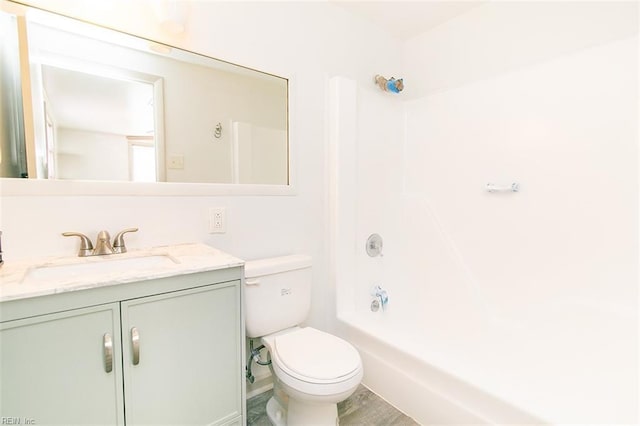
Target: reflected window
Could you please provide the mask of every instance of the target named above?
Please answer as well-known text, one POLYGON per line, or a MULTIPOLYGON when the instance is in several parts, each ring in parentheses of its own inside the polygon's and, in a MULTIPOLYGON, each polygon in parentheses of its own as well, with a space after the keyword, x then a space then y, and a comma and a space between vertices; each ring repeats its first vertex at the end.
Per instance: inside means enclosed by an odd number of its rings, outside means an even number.
POLYGON ((133 139, 129 138, 129 152, 130 180, 136 182, 156 182, 156 174, 155 151, 153 138, 147 138, 133 139))

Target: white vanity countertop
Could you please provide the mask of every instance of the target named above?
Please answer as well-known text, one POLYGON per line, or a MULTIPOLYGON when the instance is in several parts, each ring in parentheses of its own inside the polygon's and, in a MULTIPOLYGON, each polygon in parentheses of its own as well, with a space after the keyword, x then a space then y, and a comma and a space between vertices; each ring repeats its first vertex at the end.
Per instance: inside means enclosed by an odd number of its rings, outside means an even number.
POLYGON ((0 269, 0 302, 114 285, 228 268, 242 266, 244 261, 202 243, 192 243, 133 250, 126 253, 101 256, 82 257, 53 257, 10 262, 6 262, 0 269))

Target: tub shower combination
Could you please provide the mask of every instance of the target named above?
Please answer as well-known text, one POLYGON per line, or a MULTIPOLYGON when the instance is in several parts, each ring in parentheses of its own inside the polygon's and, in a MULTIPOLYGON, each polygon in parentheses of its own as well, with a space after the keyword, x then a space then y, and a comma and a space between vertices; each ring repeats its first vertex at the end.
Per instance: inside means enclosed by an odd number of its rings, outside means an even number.
MULTIPOLYGON (((364 139, 361 123, 370 113, 392 118, 371 133, 390 134, 387 123, 400 116, 381 94, 359 88, 353 80, 335 76, 329 81, 331 120, 330 154, 333 176, 331 245, 336 250, 331 262, 334 270, 338 322, 335 330, 358 348, 363 360, 365 374, 363 383, 422 424, 466 424, 627 423, 636 416, 637 381, 637 339, 629 339, 637 330, 635 313, 597 300, 579 300, 537 305, 535 309, 510 312, 484 293, 443 228, 436 213, 425 203, 406 193, 388 202, 392 206, 386 211, 380 199, 367 206, 357 168, 366 166, 357 145, 367 143, 369 150, 383 149, 388 140, 364 139), (433 293, 427 285, 426 264, 420 259, 443 255, 439 267, 455 270, 450 282, 439 283, 439 291, 433 293), (411 224, 416 218, 434 224, 432 233, 415 231, 411 224), (435 240, 443 249, 434 251, 424 247, 435 240), (403 211, 399 219, 391 219, 394 211, 403 211), (382 257, 382 239, 385 235, 385 251, 382 257)), ((497 202, 507 203, 523 195, 520 183, 480 184, 477 191, 497 202)), ((380 186, 387 184, 383 175, 380 186)))

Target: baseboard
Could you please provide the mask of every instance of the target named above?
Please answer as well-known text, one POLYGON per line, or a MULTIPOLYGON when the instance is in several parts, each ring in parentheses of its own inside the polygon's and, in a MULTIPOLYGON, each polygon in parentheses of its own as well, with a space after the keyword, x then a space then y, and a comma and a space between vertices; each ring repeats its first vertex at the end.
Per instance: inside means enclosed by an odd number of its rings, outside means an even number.
POLYGON ((253 397, 261 394, 273 388, 273 382, 270 375, 255 381, 252 385, 247 382, 246 399, 249 399, 253 397))

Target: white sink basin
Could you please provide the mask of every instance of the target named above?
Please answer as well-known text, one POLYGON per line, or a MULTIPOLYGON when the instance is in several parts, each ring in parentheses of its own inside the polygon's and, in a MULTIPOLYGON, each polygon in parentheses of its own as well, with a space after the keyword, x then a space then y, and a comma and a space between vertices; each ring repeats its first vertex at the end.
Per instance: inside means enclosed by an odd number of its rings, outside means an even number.
POLYGON ((80 257, 75 256, 45 257, 13 261, 6 261, 0 270, 0 303, 8 301, 75 291, 175 277, 187 274, 203 273, 223 269, 239 267, 243 265, 243 261, 202 243, 187 243, 161 246, 132 250, 126 253, 100 256, 80 257))
POLYGON ((66 281, 84 278, 90 276, 120 276, 126 273, 138 271, 147 270, 174 265, 179 262, 169 255, 161 255, 153 255, 134 257, 118 257, 117 255, 89 257, 85 259, 82 259, 75 263, 61 264, 57 264, 53 263, 34 267, 28 270, 22 281, 23 284, 49 283, 53 281, 66 281))

